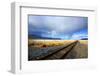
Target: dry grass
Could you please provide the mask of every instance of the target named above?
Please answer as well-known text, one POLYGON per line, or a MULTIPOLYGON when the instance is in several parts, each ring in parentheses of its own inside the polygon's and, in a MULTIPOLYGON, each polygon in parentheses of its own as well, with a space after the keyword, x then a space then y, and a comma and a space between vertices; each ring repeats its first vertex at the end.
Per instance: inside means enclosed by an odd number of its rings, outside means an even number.
POLYGON ((79 40, 80 43, 83 44, 87 45, 88 44, 88 40, 79 40))
POLYGON ((28 44, 29 46, 40 47, 48 47, 59 46, 67 44, 69 44, 75 41, 76 40, 40 40, 34 39, 30 39, 28 40, 28 44))
MULTIPOLYGON (((57 47, 64 45, 65 46, 66 44, 66 46, 70 44, 71 43, 75 42, 77 40, 45 40, 33 39, 29 39, 28 42, 28 47, 32 49, 29 50, 30 57, 31 55, 36 55, 36 54, 36 53, 33 54, 33 52, 38 52, 37 54, 39 54, 41 53, 42 55, 47 54, 49 53, 47 52, 48 53, 43 53, 41 52, 48 51, 48 48, 50 49, 50 48, 54 49, 56 45, 57 46, 59 46, 57 47)), ((66 59, 73 59, 84 58, 88 58, 88 40, 78 40, 77 44, 76 44, 72 50, 67 54, 69 55, 66 55, 66 59)), ((55 50, 51 50, 49 51, 53 51, 55 50)))

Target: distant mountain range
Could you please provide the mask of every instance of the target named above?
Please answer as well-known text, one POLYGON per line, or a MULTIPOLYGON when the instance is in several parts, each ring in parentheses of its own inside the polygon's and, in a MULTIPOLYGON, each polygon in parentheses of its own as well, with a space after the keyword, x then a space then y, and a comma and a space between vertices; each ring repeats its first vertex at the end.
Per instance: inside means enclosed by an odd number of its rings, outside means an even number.
POLYGON ((83 38, 80 40, 88 40, 88 38, 83 38))
MULTIPOLYGON (((33 35, 28 35, 28 38, 35 39, 46 39, 59 40, 63 40, 60 38, 56 38, 44 37, 37 35, 35 35, 31 34, 33 35)), ((88 38, 80 38, 82 39, 78 39, 81 40, 88 40, 88 38)))

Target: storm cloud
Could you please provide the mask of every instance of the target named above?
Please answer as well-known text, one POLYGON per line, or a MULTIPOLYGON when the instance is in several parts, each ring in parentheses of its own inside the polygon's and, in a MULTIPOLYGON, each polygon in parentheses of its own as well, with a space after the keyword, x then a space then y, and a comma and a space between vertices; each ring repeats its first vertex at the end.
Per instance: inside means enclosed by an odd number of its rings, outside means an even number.
POLYGON ((35 34, 45 37, 57 38, 66 39, 77 39, 83 37, 87 37, 88 31, 87 32, 88 28, 88 18, 86 17, 68 16, 45 16, 39 15, 41 16, 37 15, 30 15, 28 18, 28 33, 31 34, 35 34))

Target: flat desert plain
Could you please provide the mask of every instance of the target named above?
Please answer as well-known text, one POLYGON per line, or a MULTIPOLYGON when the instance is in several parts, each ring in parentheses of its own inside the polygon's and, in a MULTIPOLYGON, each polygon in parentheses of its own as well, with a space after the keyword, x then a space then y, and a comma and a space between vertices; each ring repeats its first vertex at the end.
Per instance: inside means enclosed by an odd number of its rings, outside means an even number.
POLYGON ((28 42, 28 59, 29 61, 36 60, 48 60, 63 59, 75 59, 84 58, 88 58, 88 40, 48 40, 34 39, 29 39, 28 42))

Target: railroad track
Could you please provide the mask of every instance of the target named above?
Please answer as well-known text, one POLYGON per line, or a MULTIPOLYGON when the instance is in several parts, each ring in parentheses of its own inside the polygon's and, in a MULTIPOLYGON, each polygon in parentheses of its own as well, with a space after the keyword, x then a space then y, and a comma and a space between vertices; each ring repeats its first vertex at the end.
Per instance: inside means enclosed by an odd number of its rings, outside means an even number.
POLYGON ((77 43, 79 41, 76 41, 64 47, 57 49, 55 49, 57 50, 45 56, 40 57, 33 59, 36 60, 49 60, 53 59, 51 60, 56 59, 65 59, 66 56, 70 53, 77 43))

